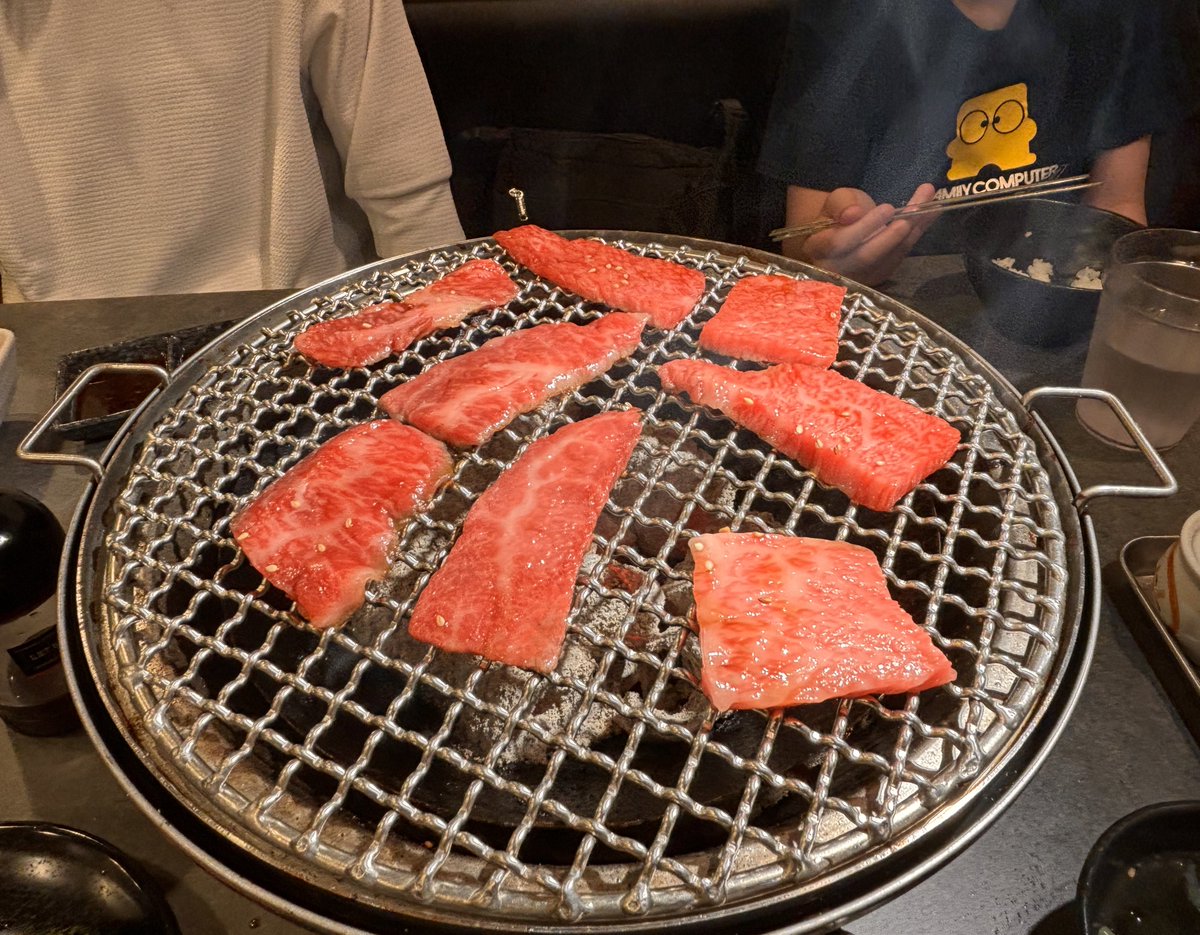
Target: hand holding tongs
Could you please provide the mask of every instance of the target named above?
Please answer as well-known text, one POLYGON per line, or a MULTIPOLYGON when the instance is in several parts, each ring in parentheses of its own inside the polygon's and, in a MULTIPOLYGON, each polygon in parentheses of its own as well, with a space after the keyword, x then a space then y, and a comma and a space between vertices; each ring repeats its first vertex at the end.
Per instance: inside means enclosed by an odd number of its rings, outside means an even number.
MULTIPOLYGON (((983 204, 1053 194, 1097 186, 1102 182, 1089 180, 1089 175, 1083 174, 1023 186, 1018 189, 956 196, 901 209, 893 216, 893 220, 917 215, 958 209, 983 204)), ((837 225, 838 221, 832 218, 820 218, 806 224, 793 227, 785 227, 772 230, 769 235, 771 240, 778 242, 798 237, 805 237, 837 225)))

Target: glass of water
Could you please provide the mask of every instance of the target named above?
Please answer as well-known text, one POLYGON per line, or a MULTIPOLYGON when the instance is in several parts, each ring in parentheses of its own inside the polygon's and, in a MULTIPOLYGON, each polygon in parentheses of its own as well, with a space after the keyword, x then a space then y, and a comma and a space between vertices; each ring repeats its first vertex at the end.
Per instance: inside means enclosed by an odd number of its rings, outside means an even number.
MULTIPOLYGON (((1110 391, 1122 401, 1154 447, 1161 450, 1177 445, 1200 414, 1200 232, 1165 229, 1146 229, 1122 236, 1112 247, 1081 385, 1110 391)), ((1107 404, 1096 400, 1079 400, 1076 415, 1087 429, 1105 441, 1121 447, 1134 448, 1133 440, 1107 404)))

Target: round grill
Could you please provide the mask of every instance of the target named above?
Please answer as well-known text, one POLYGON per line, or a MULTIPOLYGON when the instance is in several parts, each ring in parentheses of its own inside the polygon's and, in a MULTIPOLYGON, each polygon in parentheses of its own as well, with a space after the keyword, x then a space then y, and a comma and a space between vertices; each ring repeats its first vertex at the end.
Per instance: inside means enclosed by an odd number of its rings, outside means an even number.
POLYGON ((647 328, 640 350, 603 377, 520 418, 480 449, 458 453, 453 478, 429 510, 403 527, 392 574, 369 588, 367 605, 342 629, 318 633, 296 625, 289 603, 242 558, 228 531, 231 515, 296 461, 348 426, 377 417, 376 399, 409 376, 502 334, 548 321, 590 321, 605 312, 516 268, 490 240, 384 262, 325 284, 261 313, 194 359, 143 413, 116 454, 94 500, 81 543, 79 609, 88 663, 110 713, 140 758, 179 801, 254 857, 326 894, 334 918, 340 897, 387 917, 504 929, 635 929, 730 919, 780 901, 822 900, 883 858, 912 849, 961 812, 1009 765, 1053 695, 1079 620, 1079 529, 1056 464, 1045 465, 1007 391, 978 363, 970 366, 901 306, 853 286, 847 297, 837 370, 938 413, 960 429, 964 440, 953 460, 885 515, 859 508, 743 429, 661 392, 654 367, 669 359, 700 356, 696 336, 739 277, 767 272, 818 275, 775 257, 730 257, 727 247, 609 234, 607 242, 701 269, 709 287, 694 315, 672 333, 647 328), (957 682, 917 697, 845 700, 775 712, 713 713, 701 692, 686 543, 691 534, 724 528, 846 539, 877 553, 894 595, 955 663, 957 682), (404 623, 417 595, 450 547, 470 504, 529 443, 571 420, 630 405, 645 412, 644 435, 602 516, 579 580, 562 659, 554 674, 542 676, 432 649, 408 637, 404 623), (473 257, 499 258, 522 287, 518 298, 373 368, 344 371, 314 369, 291 352, 292 337, 307 324, 410 292, 473 257))

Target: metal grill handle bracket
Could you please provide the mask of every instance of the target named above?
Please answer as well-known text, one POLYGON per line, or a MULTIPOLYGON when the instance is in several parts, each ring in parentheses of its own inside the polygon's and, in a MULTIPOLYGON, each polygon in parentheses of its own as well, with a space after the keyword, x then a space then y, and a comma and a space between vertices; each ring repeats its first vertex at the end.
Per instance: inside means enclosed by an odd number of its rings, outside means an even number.
POLYGON ((48 429, 75 400, 89 383, 103 374, 116 373, 143 373, 155 375, 164 386, 169 380, 169 372, 160 366, 149 364, 117 363, 101 363, 89 367, 80 374, 17 446, 17 455, 26 461, 60 464, 70 464, 87 468, 97 480, 104 475, 104 467, 98 460, 82 455, 60 452, 38 451, 34 449, 48 429))
POLYGON ((529 219, 526 207, 525 192, 521 189, 514 187, 508 190, 509 196, 513 198, 516 204, 518 215, 518 219, 522 222, 528 222, 529 219))
MULTIPOLYGON (((1034 403, 1039 399, 1049 397, 1085 398, 1098 400, 1108 405, 1131 436, 1140 452, 1146 457, 1155 473, 1162 482, 1162 486, 1153 486, 1114 484, 1098 484, 1079 491, 1074 498, 1074 504, 1080 515, 1085 515, 1091 500, 1109 496, 1140 498, 1167 497, 1178 493, 1178 482, 1135 420, 1117 396, 1105 390, 1081 387, 1038 387, 1024 394, 1021 402, 1032 415, 1034 403)), ((1039 419, 1042 428, 1050 435, 1048 427, 1039 419)))

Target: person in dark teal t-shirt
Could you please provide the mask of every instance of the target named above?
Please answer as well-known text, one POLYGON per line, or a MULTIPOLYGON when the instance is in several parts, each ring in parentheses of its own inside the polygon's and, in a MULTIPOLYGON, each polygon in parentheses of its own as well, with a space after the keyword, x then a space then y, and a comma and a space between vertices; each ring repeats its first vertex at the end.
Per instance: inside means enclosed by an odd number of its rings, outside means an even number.
POLYGON ((884 280, 938 216, 893 220, 897 205, 1003 189, 1085 172, 1105 184, 1087 191, 1084 201, 1146 223, 1144 189, 1151 134, 1169 127, 1182 113, 1174 47, 1163 35, 1164 0, 807 0, 794 13, 788 51, 760 156, 760 172, 788 185, 786 223, 790 226, 827 216, 840 224, 802 241, 785 241, 784 252, 872 285, 884 280))

